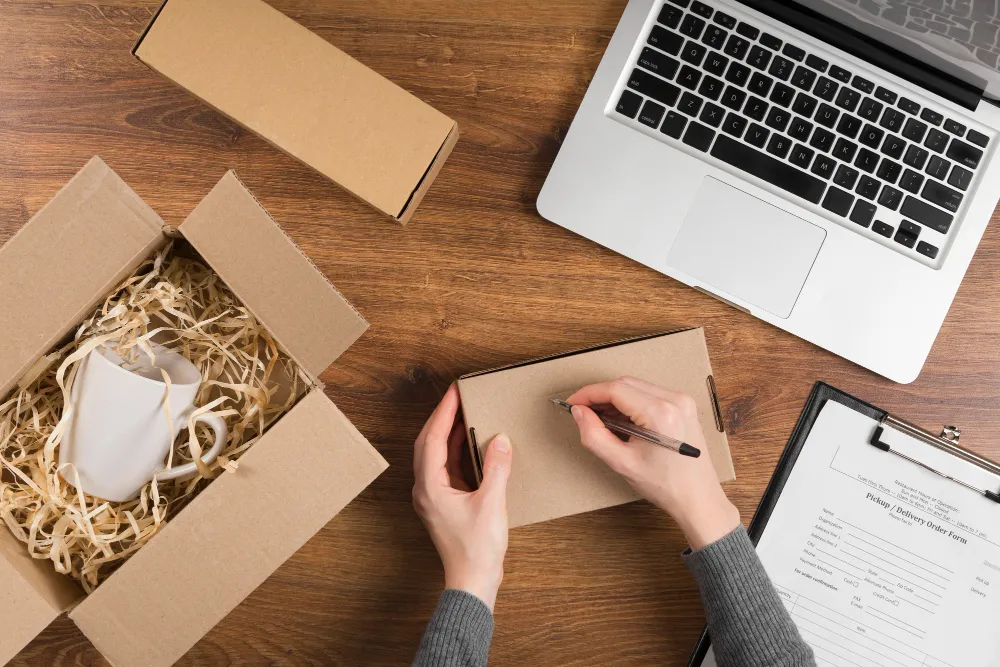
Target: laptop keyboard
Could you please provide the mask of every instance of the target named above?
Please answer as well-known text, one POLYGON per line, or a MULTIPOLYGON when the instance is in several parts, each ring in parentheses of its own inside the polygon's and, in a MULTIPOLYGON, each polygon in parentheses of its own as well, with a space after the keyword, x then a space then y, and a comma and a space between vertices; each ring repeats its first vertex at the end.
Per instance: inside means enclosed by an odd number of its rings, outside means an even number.
POLYGON ((800 45, 771 34, 777 30, 736 17, 733 9, 718 10, 699 0, 665 0, 635 62, 627 70, 624 89, 613 104, 616 114, 658 131, 661 140, 713 158, 744 175, 757 178, 814 205, 828 217, 920 262, 937 267, 964 199, 970 196, 991 137, 966 125, 968 121, 909 98, 914 94, 873 82, 875 76, 831 63, 806 44, 800 45))

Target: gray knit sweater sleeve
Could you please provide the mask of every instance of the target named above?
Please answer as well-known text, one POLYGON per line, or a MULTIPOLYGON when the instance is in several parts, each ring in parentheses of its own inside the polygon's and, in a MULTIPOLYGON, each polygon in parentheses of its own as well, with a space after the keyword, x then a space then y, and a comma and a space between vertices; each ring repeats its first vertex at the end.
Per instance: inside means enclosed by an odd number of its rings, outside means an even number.
POLYGON ((804 642, 766 572, 745 529, 741 526, 721 539, 695 552, 687 552, 683 558, 699 586, 718 667, 816 667, 811 648, 804 642))
POLYGON ((422 638, 419 649, 413 663, 413 667, 486 667, 494 626, 492 613, 485 603, 477 597, 464 591, 447 589, 443 593, 422 638))

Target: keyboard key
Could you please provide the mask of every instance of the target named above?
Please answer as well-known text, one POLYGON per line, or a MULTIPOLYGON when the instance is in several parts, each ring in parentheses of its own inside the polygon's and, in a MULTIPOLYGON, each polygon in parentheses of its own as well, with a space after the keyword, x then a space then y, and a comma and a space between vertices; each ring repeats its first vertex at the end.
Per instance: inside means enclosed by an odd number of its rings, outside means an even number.
POLYGON ((810 54, 806 58, 806 65, 821 72, 825 72, 829 64, 826 60, 814 55, 810 54))
POLYGON ((705 18, 711 18, 714 12, 714 10, 708 5, 702 2, 696 0, 691 7, 691 11, 705 18))
POLYGON ((687 14, 684 18, 680 26, 680 32, 692 39, 698 39, 706 25, 705 21, 693 14, 687 14))
POLYGON ((780 158, 785 158, 791 148, 791 140, 780 134, 774 133, 767 144, 766 151, 780 158))
POLYGON ((812 124, 796 116, 792 121, 789 128, 789 134, 794 138, 800 141, 805 142, 808 138, 813 128, 812 124))
POLYGON ((838 138, 833 150, 832 155, 841 161, 849 163, 853 158, 858 148, 856 144, 844 138, 838 138))
POLYGON ((833 144, 835 138, 834 134, 822 128, 816 128, 810 141, 810 146, 824 152, 829 152, 833 144))
POLYGON ((634 119, 639 110, 643 100, 641 96, 629 90, 624 90, 616 106, 616 112, 634 119))
POLYGON ((729 112, 726 117, 721 129, 728 134, 738 138, 741 137, 747 125, 748 121, 741 116, 735 113, 729 112))
POLYGON ((771 49, 775 51, 781 48, 782 44, 782 40, 768 33, 763 33, 760 37, 759 41, 766 46, 771 49))
POLYGON ((810 118, 818 103, 816 99, 803 93, 797 93, 793 109, 794 112, 801 115, 806 118, 810 118))
POLYGON ((759 151, 755 150, 732 139, 725 135, 720 135, 712 149, 711 154, 718 159, 815 204, 818 204, 826 186, 825 182, 799 169, 759 151))
POLYGON ((782 83, 776 82, 769 98, 773 102, 787 108, 792 101, 795 91, 790 87, 782 83))
POLYGON ((944 180, 949 172, 950 166, 949 162, 937 155, 931 157, 926 170, 927 173, 937 179, 944 180))
POLYGON ((894 230, 892 226, 880 220, 876 220, 872 227, 873 231, 887 238, 891 238, 894 230))
POLYGON ((875 205, 859 199, 855 204, 850 216, 850 220, 866 228, 871 224, 877 209, 875 205))
POLYGON ((765 145, 770 134, 770 131, 763 127, 755 123, 752 123, 746 133, 744 139, 749 143, 759 148, 764 148, 765 145))
POLYGON ((667 112, 666 117, 660 129, 661 132, 675 139, 680 139, 687 122, 687 119, 678 112, 672 110, 667 112))
POLYGON ((917 245, 916 249, 918 253, 926 256, 931 259, 935 259, 939 251, 938 248, 924 241, 920 241, 917 245))
POLYGON ((814 94, 824 100, 832 102, 834 99, 839 88, 839 84, 826 77, 820 77, 813 90, 814 94))
POLYGON ((730 65, 725 78, 731 83, 741 86, 745 85, 750 75, 750 68, 738 62, 733 61, 730 65))
POLYGON ((651 100, 646 100, 639 115, 639 121, 644 124, 653 128, 657 128, 665 112, 665 108, 661 105, 651 100))
POLYGON ((701 151, 707 151, 716 135, 715 131, 693 120, 689 123, 688 128, 683 137, 682 142, 701 151))
POLYGON ((898 100, 897 106, 901 109, 910 114, 915 115, 920 111, 920 105, 916 102, 907 98, 903 97, 898 100))
POLYGON ((676 82, 680 85, 693 91, 698 85, 702 77, 702 73, 689 65, 683 65, 677 77, 676 82))
POLYGON ((699 117, 702 122, 712 127, 718 128, 723 120, 726 111, 721 107, 708 101, 705 105, 699 117))
POLYGON ((899 159, 902 155, 906 145, 905 141, 898 137, 890 134, 886 136, 881 148, 882 153, 894 159, 899 159))
POLYGON ((753 67, 759 70, 765 70, 770 62, 773 53, 770 51, 758 45, 754 45, 750 50, 746 62, 753 67))
POLYGON ((658 74, 663 77, 669 79, 673 77, 680 65, 678 61, 655 50, 648 47, 644 47, 638 60, 639 66, 658 74))
POLYGON ((719 26, 711 25, 704 31, 701 42, 711 48, 721 50, 723 47, 730 33, 719 26))
POLYGON ((647 41, 647 43, 661 50, 676 56, 683 45, 684 41, 683 37, 675 33, 666 30, 660 26, 654 26, 647 41))
POLYGON ((913 248, 920 232, 920 228, 911 222, 905 220, 900 223, 900 226, 895 235, 894 240, 907 248, 913 248))
POLYGON ((988 144, 989 140, 988 136, 975 130, 970 129, 966 138, 970 142, 978 146, 985 148, 988 144))
POLYGON ((876 175, 884 181, 890 184, 894 184, 898 178, 902 169, 902 165, 887 158, 883 158, 876 173, 876 175))
POLYGON ((634 69, 627 84, 631 88, 668 106, 673 106, 681 91, 674 85, 640 69, 634 69))
POLYGON ((757 28, 746 23, 741 22, 736 29, 737 33, 751 40, 756 40, 760 32, 757 28))
POLYGON ((749 84, 747 87, 749 91, 765 98, 774 81, 760 72, 755 72, 752 76, 749 84))
POLYGON ((887 185, 883 187, 878 199, 879 204, 891 210, 895 211, 898 207, 904 194, 899 190, 891 186, 887 185))
POLYGON ((957 139, 953 139, 946 154, 951 159, 958 163, 975 170, 978 165, 983 155, 983 151, 957 139))
POLYGON ((881 86, 875 90, 875 96, 880 100, 889 104, 895 104, 898 97, 897 94, 881 86))
POLYGON ((961 167, 962 166, 955 165, 952 169, 950 176, 948 178, 948 183, 953 186, 963 191, 967 190, 971 182, 973 176, 972 172, 961 167))
POLYGON ((787 42, 782 49, 782 53, 793 60, 801 62, 805 56, 805 51, 798 47, 787 42))
POLYGON ((734 110, 738 110, 742 107, 743 103, 746 98, 746 93, 740 89, 733 86, 727 86, 720 102, 725 106, 734 110))
POLYGON ((890 108, 886 108, 879 123, 884 128, 893 132, 899 132, 905 119, 905 115, 897 110, 890 108))
POLYGON ((860 93, 852 88, 842 87, 836 99, 835 105, 852 112, 856 109, 861 98, 860 93))
POLYGON ((872 148, 877 148, 881 145, 882 139, 884 136, 884 131, 870 124, 866 124, 859 137, 859 141, 863 144, 872 148))
POLYGON ((690 63, 696 67, 700 65, 707 51, 705 47, 700 44, 689 40, 684 46, 680 57, 684 61, 690 63))
POLYGON ((779 107, 772 107, 769 112, 765 121, 765 125, 779 132, 784 132, 789 122, 791 115, 788 111, 779 107))
POLYGON ((816 123, 828 128, 833 128, 840 114, 839 110, 825 103, 820 105, 819 110, 817 111, 814 119, 816 123))
POLYGON ((958 122, 951 119, 947 119, 944 124, 944 129, 949 132, 956 135, 960 136, 964 135, 966 131, 966 127, 962 124, 958 122))
POLYGON ((927 124, 913 118, 907 120, 902 133, 905 138, 918 143, 922 140, 927 129, 927 124))
POLYGON ((903 159, 903 162, 917 170, 922 169, 929 155, 928 151, 915 145, 909 146, 903 159))
POLYGON ((873 93, 876 85, 872 82, 857 75, 852 79, 851 85, 859 90, 869 94, 873 93))
POLYGON ((720 11, 717 11, 714 16, 713 20, 723 26, 731 30, 737 26, 737 20, 733 17, 720 11))
POLYGON ((708 54, 702 66, 708 72, 717 76, 723 76, 727 66, 729 63, 729 59, 722 55, 713 51, 708 54))
POLYGON ((918 193, 923 183, 924 179, 924 176, 908 168, 903 175, 899 184, 901 188, 915 194, 918 193))
POLYGON ((804 169, 808 168, 815 154, 813 150, 801 144, 796 144, 790 154, 789 161, 793 164, 804 169))
POLYGON ((933 180, 927 180, 924 185, 921 195, 923 198, 951 212, 957 212, 963 198, 963 194, 943 184, 933 180))
POLYGON ((761 99, 751 95, 743 109, 743 114, 757 121, 763 121, 769 107, 768 103, 761 99))
POLYGON ((846 165, 840 165, 837 170, 834 180, 835 183, 840 186, 847 189, 853 189, 854 186, 860 174, 858 170, 852 168, 846 165))
POLYGON ((921 119, 934 126, 939 126, 943 119, 943 115, 929 108, 924 108, 920 114, 921 119))
POLYGON ((874 172, 880 159, 879 155, 876 153, 867 149, 862 148, 859 152, 854 162, 854 165, 863 171, 870 173, 874 172))
POLYGON ((842 82, 847 83, 851 81, 852 75, 849 71, 838 66, 833 65, 830 70, 831 76, 837 79, 842 82))
POLYGON ((855 190, 855 192, 861 196, 871 200, 875 199, 882 184, 876 179, 866 175, 862 175, 855 190))
POLYGON ((846 217, 851 209, 854 202, 854 198, 851 194, 831 185, 822 203, 822 207, 838 215, 846 217))
POLYGON ((825 155, 819 154, 816 159, 811 170, 813 173, 823 178, 828 179, 833 175, 833 171, 836 166, 836 162, 825 155))
POLYGON ((816 72, 811 69, 800 65, 801 66, 797 66, 791 78, 791 83, 796 87, 807 91, 811 89, 817 77, 816 72))
POLYGON ((664 4, 658 16, 657 21, 662 24, 672 29, 676 29, 678 26, 682 16, 683 12, 674 5, 664 4))
POLYGON ((726 54, 738 60, 742 60, 750 46, 750 43, 746 40, 736 35, 731 35, 727 41, 724 51, 726 54))
POLYGON ((773 60, 767 72, 776 78, 777 78, 783 81, 787 80, 791 75, 794 67, 794 62, 780 56, 776 56, 773 60))
POLYGON ((711 100, 718 100, 723 90, 725 85, 722 81, 711 76, 705 76, 701 84, 698 89, 699 94, 711 100))
POLYGON ((693 117, 697 116, 702 107, 703 101, 700 97, 689 92, 685 92, 677 106, 678 110, 688 115, 693 117))
POLYGON ((856 137, 862 125, 862 121, 855 117, 845 113, 837 125, 837 131, 841 134, 852 139, 856 137))
POLYGON ((924 146, 933 151, 939 153, 943 152, 948 142, 949 138, 946 134, 936 129, 931 129, 927 136, 924 146))
POLYGON ((943 234, 947 233, 954 218, 952 215, 912 196, 907 195, 899 212, 905 217, 920 223, 943 234))
POLYGON ((690 0, 670 0, 672 3, 684 8, 688 7, 690 3, 690 0))
POLYGON ((866 98, 862 101, 858 114, 865 120, 873 123, 877 122, 884 106, 881 103, 870 98, 866 98))

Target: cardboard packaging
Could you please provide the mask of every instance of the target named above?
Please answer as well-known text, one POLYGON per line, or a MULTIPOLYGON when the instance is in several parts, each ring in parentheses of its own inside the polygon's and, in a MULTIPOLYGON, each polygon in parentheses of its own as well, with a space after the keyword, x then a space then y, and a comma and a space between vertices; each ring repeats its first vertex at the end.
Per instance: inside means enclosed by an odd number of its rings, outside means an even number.
POLYGON ((621 477, 581 446, 575 420, 548 400, 554 397, 565 398, 583 386, 631 375, 694 397, 712 461, 722 482, 734 480, 735 475, 702 328, 692 328, 617 342, 463 376, 458 383, 473 461, 481 480, 481 460, 490 441, 501 432, 508 434, 514 445, 514 462, 507 488, 508 515, 511 528, 634 501, 640 498, 621 477))
POLYGON ((165 0, 131 51, 142 62, 225 115, 312 168, 400 223, 407 223, 458 140, 457 123, 357 61, 261 0, 165 0))
POLYGON ((367 323, 299 250, 230 171, 176 230, 171 229, 105 164, 96 156, 0 250, 0 326, 6 342, 0 357, 0 396, 5 396, 27 369, 72 331, 111 289, 172 236, 182 236, 252 311, 312 381, 309 389, 240 459, 239 470, 215 478, 148 543, 88 597, 74 581, 55 572, 51 562, 30 559, 25 548, 5 527, 0 530, 0 599, 4 620, 0 633, 0 664, 8 661, 60 614, 67 613, 112 665, 168 666, 177 660, 385 469, 387 464, 324 393, 316 377, 366 330, 367 323))

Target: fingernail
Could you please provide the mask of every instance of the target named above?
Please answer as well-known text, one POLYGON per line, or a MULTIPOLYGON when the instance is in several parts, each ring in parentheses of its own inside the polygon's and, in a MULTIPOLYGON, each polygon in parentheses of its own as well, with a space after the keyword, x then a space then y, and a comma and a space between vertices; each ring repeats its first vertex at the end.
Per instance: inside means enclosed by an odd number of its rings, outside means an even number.
POLYGON ((506 453, 510 452, 511 448, 510 440, 506 434, 499 434, 494 441, 494 445, 498 451, 502 453, 506 453))
POLYGON ((582 411, 579 406, 573 405, 571 409, 571 414, 578 422, 582 415, 582 411))

